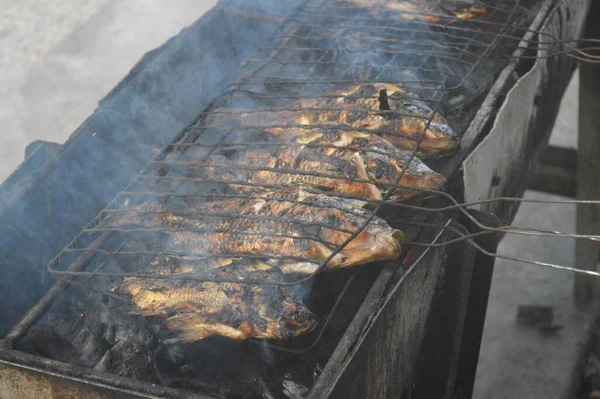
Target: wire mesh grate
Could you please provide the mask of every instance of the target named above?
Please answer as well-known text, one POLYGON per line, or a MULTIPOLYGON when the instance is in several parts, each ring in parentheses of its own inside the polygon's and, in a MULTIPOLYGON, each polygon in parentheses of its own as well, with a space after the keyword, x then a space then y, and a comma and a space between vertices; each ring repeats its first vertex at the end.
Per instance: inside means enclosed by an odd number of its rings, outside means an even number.
POLYGON ((533 11, 515 0, 494 3, 476 2, 469 9, 485 11, 470 21, 444 7, 391 11, 386 2, 332 1, 308 1, 275 32, 273 44, 259 49, 239 67, 239 82, 225 91, 117 196, 78 237, 48 265, 50 273, 77 286, 95 281, 97 287, 110 285, 111 278, 131 277, 257 284, 295 285, 306 282, 325 267, 337 267, 400 257, 400 249, 388 241, 388 255, 366 259, 345 255, 345 250, 361 239, 369 244, 384 233, 399 241, 399 233, 378 216, 383 206, 411 210, 424 208, 405 204, 407 199, 441 193, 443 178, 427 167, 419 158, 435 157, 458 142, 458 133, 469 119, 463 109, 487 87, 481 76, 494 79, 489 67, 498 72, 508 61, 517 44, 517 29, 533 11), (84 270, 69 270, 68 265, 83 254, 94 255, 84 270), (186 273, 172 273, 149 266, 163 263, 186 265, 186 273), (214 267, 214 262, 233 266, 214 267))

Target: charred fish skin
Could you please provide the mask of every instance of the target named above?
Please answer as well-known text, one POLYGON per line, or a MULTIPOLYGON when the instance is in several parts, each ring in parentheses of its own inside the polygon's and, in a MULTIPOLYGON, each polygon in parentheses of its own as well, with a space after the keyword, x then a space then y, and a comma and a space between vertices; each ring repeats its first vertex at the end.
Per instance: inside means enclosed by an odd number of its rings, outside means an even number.
POLYGON ((207 269, 217 268, 215 278, 232 278, 236 269, 246 269, 246 275, 258 280, 286 282, 286 277, 278 269, 262 262, 241 258, 220 259, 214 258, 195 263, 190 260, 183 261, 164 257, 153 261, 139 274, 152 274, 183 277, 182 279, 166 279, 135 277, 127 277, 111 286, 111 292, 127 296, 133 308, 129 313, 146 316, 162 317, 166 319, 159 337, 163 343, 183 343, 197 341, 213 335, 219 335, 236 340, 252 338, 273 339, 287 339, 310 332, 317 324, 316 316, 304 304, 301 295, 304 291, 294 286, 244 284, 236 283, 198 281, 192 278, 207 269))
MULTIPOLYGON (((174 280, 131 277, 127 278, 111 287, 111 291, 129 296, 134 309, 131 313, 147 316, 158 316, 167 318, 165 325, 168 335, 164 341, 168 343, 197 341, 212 335, 221 335, 234 339, 260 338, 273 339, 286 339, 309 332, 316 324, 316 317, 306 306, 292 287, 273 285, 203 282, 190 279, 174 280)), ((257 272, 257 276, 267 279, 277 279, 277 271, 257 272)), ((147 273, 165 271, 159 263, 143 271, 147 273)), ((218 277, 227 277, 229 272, 221 270, 218 277)), ((248 267, 253 268, 251 262, 245 262, 248 267)), ((179 273, 180 277, 189 273, 179 273)))
POLYGON ((418 197, 429 196, 433 193, 438 192, 444 187, 446 181, 444 177, 432 170, 427 166, 418 158, 413 156, 410 152, 403 150, 399 150, 383 139, 371 147, 380 152, 371 152, 367 149, 364 153, 364 157, 366 161, 366 169, 370 177, 384 193, 389 190, 393 190, 388 200, 394 202, 402 202, 418 197), (399 178, 397 185, 402 187, 391 187, 399 178))
POLYGON ((287 316, 281 321, 270 319, 261 319, 261 323, 253 323, 238 315, 232 314, 210 315, 203 315, 195 313, 186 313, 178 314, 167 319, 164 326, 168 333, 162 341, 166 344, 183 343, 197 341, 213 335, 220 335, 231 339, 242 340, 252 338, 280 340, 287 340, 307 333, 313 330, 317 322, 315 315, 302 304, 302 308, 297 304, 284 301, 283 305, 294 310, 286 309, 287 316))
POLYGON ((315 327, 317 322, 316 317, 301 300, 292 297, 284 287, 261 285, 240 285, 239 289, 229 291, 230 305, 225 311, 211 314, 185 313, 176 315, 167 319, 165 326, 169 331, 169 336, 165 342, 181 342, 198 340, 210 335, 224 335, 230 338, 238 339, 256 338, 286 340, 309 332, 315 327), (211 327, 217 326, 217 332, 211 327), (223 326, 228 327, 224 332, 223 326))

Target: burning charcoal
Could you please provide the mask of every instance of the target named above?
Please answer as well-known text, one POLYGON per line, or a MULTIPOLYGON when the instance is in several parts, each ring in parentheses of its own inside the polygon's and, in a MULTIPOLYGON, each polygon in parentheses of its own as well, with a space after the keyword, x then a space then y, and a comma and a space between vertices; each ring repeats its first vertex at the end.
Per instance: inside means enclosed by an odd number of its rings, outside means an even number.
POLYGON ((256 346, 242 341, 233 341, 217 336, 213 336, 201 341, 183 344, 159 345, 155 353, 156 374, 163 385, 174 387, 190 389, 197 391, 216 393, 225 398, 272 398, 277 399, 284 398, 281 394, 281 388, 277 383, 272 373, 273 365, 266 366, 257 355, 256 346))
POLYGON ((110 347, 110 345, 104 337, 106 326, 105 324, 100 324, 93 330, 92 330, 85 342, 81 350, 80 357, 81 361, 89 367, 92 367, 98 363, 110 347))
POLYGON ((283 388, 284 388, 283 392, 286 397, 290 399, 300 399, 304 398, 307 393, 309 392, 309 388, 304 386, 300 385, 289 378, 291 377, 287 373, 283 382, 283 388))
POLYGON ((110 349, 106 352, 99 362, 94 368, 95 370, 136 379, 142 381, 155 382, 154 372, 150 354, 152 353, 155 343, 152 336, 142 329, 130 329, 127 334, 110 349))

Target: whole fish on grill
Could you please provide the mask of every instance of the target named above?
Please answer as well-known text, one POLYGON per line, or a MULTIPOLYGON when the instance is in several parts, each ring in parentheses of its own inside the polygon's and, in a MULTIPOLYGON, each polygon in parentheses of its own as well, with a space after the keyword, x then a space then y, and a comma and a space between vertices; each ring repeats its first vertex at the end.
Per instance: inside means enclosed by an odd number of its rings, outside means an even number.
MULTIPOLYGON (((130 300, 133 308, 131 313, 147 316, 166 317, 165 325, 167 333, 163 340, 164 343, 195 341, 214 335, 219 335, 234 339, 258 338, 275 339, 288 339, 311 331, 316 324, 316 316, 306 307, 295 287, 266 284, 262 285, 250 284, 204 282, 191 279, 167 279, 128 277, 112 286, 109 291, 127 296, 130 300)), ((224 261, 216 258, 204 260, 200 264, 190 261, 177 264, 171 260, 160 257, 139 273, 184 277, 203 272, 206 268, 219 270, 216 277, 231 278, 233 274, 250 269, 254 278, 261 278, 283 282, 286 278, 275 269, 268 269, 264 264, 259 266, 256 261, 240 258, 224 261)))
POLYGON ((346 2, 365 7, 380 7, 383 5, 388 10, 398 14, 403 19, 409 21, 420 21, 430 23, 437 23, 450 24, 458 20, 479 19, 483 18, 486 14, 485 8, 480 7, 474 7, 467 2, 460 2, 456 1, 444 4, 441 0, 412 0, 408 1, 392 0, 342 0, 346 2))
MULTIPOLYGON (((188 164, 185 169, 176 171, 187 176, 202 177, 209 181, 241 182, 236 187, 236 191, 254 191, 255 185, 296 186, 341 194, 359 207, 382 199, 382 194, 400 177, 399 185, 404 186, 394 189, 388 200, 396 202, 406 200, 414 197, 431 195, 429 191, 419 189, 439 190, 444 182, 444 178, 430 169, 419 159, 407 151, 396 148, 378 136, 366 133, 333 129, 315 129, 287 128, 285 129, 269 129, 271 135, 279 140, 281 144, 270 142, 266 146, 256 145, 222 156, 216 150, 216 154, 198 162, 188 164), (243 188, 245 181, 250 187, 243 188)), ((244 138, 252 144, 251 138, 244 138)))
POLYGON ((266 259, 282 259, 287 260, 283 271, 295 272, 306 270, 307 266, 322 262, 328 259, 327 268, 347 267, 375 261, 395 259, 400 255, 401 232, 393 229, 382 219, 374 216, 369 222, 370 212, 353 206, 347 202, 325 195, 306 194, 301 190, 289 189, 269 193, 275 198, 290 198, 285 200, 263 198, 249 199, 235 198, 219 201, 211 201, 191 206, 181 211, 173 210, 160 204, 152 203, 129 208, 119 212, 111 212, 96 228, 139 230, 160 232, 159 236, 153 244, 153 250, 160 252, 223 257, 235 256, 262 257, 266 259), (351 238, 368 222, 363 230, 339 251, 339 247, 351 238))
POLYGON ((205 159, 191 164, 176 172, 186 175, 203 178, 210 182, 241 183, 237 185, 232 184, 228 186, 238 192, 257 192, 256 185, 280 189, 290 187, 302 187, 306 189, 346 194, 347 199, 354 198, 354 204, 360 207, 371 200, 381 200, 381 191, 370 178, 364 160, 358 152, 346 152, 338 156, 331 156, 317 149, 304 146, 314 137, 306 138, 307 143, 303 143, 303 138, 299 137, 292 143, 283 143, 261 147, 246 148, 225 156, 218 152, 205 159))
MULTIPOLYGON (((174 229, 169 234, 177 235, 181 233, 213 235, 214 239, 191 240, 189 236, 185 235, 186 252, 219 253, 224 245, 229 253, 241 250, 239 256, 212 256, 197 258, 193 256, 158 256, 146 267, 138 272, 141 277, 127 277, 112 286, 110 291, 128 296, 133 307, 132 313, 141 315, 167 317, 165 325, 168 332, 165 342, 182 342, 199 340, 212 335, 220 335, 234 339, 256 338, 287 339, 310 331, 316 323, 314 315, 306 308, 294 286, 283 286, 266 283, 289 282, 291 277, 306 276, 315 272, 320 263, 314 261, 273 258, 273 254, 284 256, 291 253, 308 259, 311 245, 302 245, 295 237, 303 236, 320 245, 324 242, 340 245, 365 223, 371 213, 326 195, 307 195, 297 188, 277 191, 270 191, 271 199, 249 199, 233 198, 220 201, 204 202, 177 212, 157 203, 138 205, 119 212, 112 212, 99 224, 99 228, 138 229, 174 229), (215 235, 214 231, 229 231, 232 237, 241 237, 236 234, 251 233, 239 244, 231 245, 227 238, 215 235), (190 277, 236 281, 243 279, 262 280, 265 284, 243 284, 228 282, 206 282, 195 280, 190 277), (272 234, 286 234, 275 246, 270 245, 272 234), (151 274, 166 276, 171 278, 148 278, 151 274), (248 253, 264 256, 249 258, 248 253), (187 277, 175 280, 173 276, 187 277)), ((400 250, 401 233, 392 229, 381 219, 375 218, 327 264, 327 268, 350 266, 373 261, 398 258, 400 250)), ((158 251, 181 249, 181 242, 171 236, 169 240, 153 248, 158 251)))
POLYGON ((416 151, 416 155, 423 159, 447 155, 459 147, 459 138, 442 116, 430 108, 424 101, 396 86, 383 84, 364 84, 333 92, 326 96, 297 102, 286 108, 278 111, 259 111, 242 113, 233 117, 229 114, 225 117, 220 114, 211 117, 217 120, 210 121, 225 128, 233 128, 237 126, 245 128, 272 128, 306 126, 312 128, 336 128, 371 132, 379 135, 396 147, 412 151, 420 138, 421 142, 416 151))
POLYGON ((304 152, 314 152, 333 159, 344 159, 352 157, 360 160, 360 164, 364 167, 368 179, 380 189, 381 193, 385 193, 396 180, 401 179, 396 183, 401 187, 395 188, 386 200, 396 202, 407 200, 411 198, 430 195, 432 190, 440 190, 444 182, 443 176, 433 171, 418 158, 407 151, 395 147, 385 140, 376 135, 355 131, 332 129, 275 128, 268 131, 284 143, 300 143, 306 145, 304 152))

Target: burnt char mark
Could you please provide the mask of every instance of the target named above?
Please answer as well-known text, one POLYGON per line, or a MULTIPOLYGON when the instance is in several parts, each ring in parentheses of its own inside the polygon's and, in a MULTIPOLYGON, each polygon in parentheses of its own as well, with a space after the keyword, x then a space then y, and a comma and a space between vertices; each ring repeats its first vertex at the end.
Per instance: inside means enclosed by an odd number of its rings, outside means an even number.
POLYGON ((322 134, 322 137, 317 139, 312 142, 315 144, 327 144, 331 142, 336 140, 339 137, 341 132, 337 129, 324 129, 319 132, 322 134))
POLYGON ((371 145, 371 138, 370 136, 368 137, 357 137, 353 139, 352 145, 356 147, 370 147, 370 146, 377 150, 380 150, 377 145, 371 145))
POLYGON ((375 159, 373 168, 372 165, 368 165, 369 170, 376 179, 384 179, 386 180, 394 178, 396 175, 396 169, 393 165, 386 161, 381 159, 375 159))
POLYGON ((322 227, 317 225, 309 225, 307 226, 302 226, 302 232, 304 235, 317 238, 320 237, 320 234, 322 227))
POLYGON ((302 152, 300 155, 295 158, 293 164, 290 166, 294 169, 299 169, 299 168, 300 163, 304 160, 304 155, 302 152))
MULTIPOLYGON (((268 325, 268 321, 261 316, 258 310, 263 308, 268 315, 270 309, 281 299, 276 296, 275 299, 264 294, 262 286, 244 285, 243 292, 243 297, 241 301, 241 307, 240 312, 243 320, 260 331, 263 332, 267 332, 268 325)), ((279 314, 279 318, 283 315, 279 314)))
POLYGON ((233 289, 232 286, 228 285, 224 284, 226 285, 223 285, 223 291, 228 298, 229 298, 233 297, 236 293, 236 290, 233 289))
MULTIPOLYGON (((256 142, 272 142, 274 139, 272 134, 264 131, 259 131, 251 136, 251 139, 256 142)), ((244 140, 245 143, 248 140, 244 140)))
POLYGON ((305 239, 294 239, 294 245, 298 248, 301 253, 307 252, 310 246, 310 241, 305 239))
POLYGON ((302 161, 313 162, 318 162, 323 164, 323 170, 340 173, 340 176, 344 176, 352 178, 356 176, 356 171, 355 166, 350 163, 346 160, 324 155, 322 153, 314 151, 314 149, 310 149, 310 151, 303 151, 301 155, 297 157, 294 163, 294 168, 299 169, 300 164, 302 161))
POLYGON ((340 171, 341 172, 341 176, 345 176, 347 178, 357 178, 356 173, 357 171, 355 166, 351 164, 344 164, 340 171))
POLYGON ((333 214, 327 214, 325 220, 326 218, 326 223, 331 226, 334 227, 338 228, 339 227, 342 225, 341 221, 338 216, 339 215, 333 214))
POLYGON ((349 111, 346 118, 346 123, 350 125, 352 125, 357 122, 363 119, 365 115, 363 112, 357 112, 349 111))

